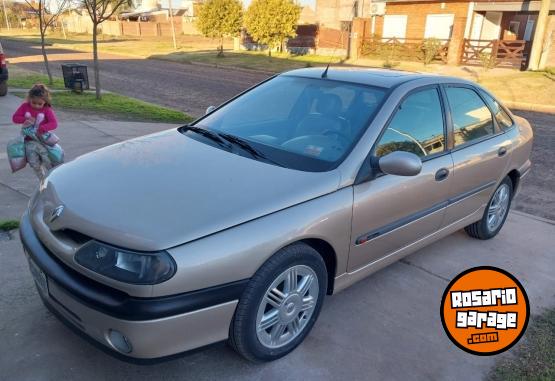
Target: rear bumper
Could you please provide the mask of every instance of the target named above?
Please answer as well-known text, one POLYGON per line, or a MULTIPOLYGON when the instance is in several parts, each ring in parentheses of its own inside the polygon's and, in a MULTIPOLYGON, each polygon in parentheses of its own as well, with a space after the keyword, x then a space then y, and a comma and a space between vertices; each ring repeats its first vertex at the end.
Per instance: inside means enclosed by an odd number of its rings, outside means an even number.
POLYGON ((243 290, 247 280, 211 288, 168 297, 150 298, 135 298, 91 280, 69 268, 54 257, 39 241, 32 228, 27 213, 22 218, 20 229, 21 240, 27 257, 45 274, 47 287, 37 287, 38 291, 46 304, 65 320, 82 332, 110 349, 133 358, 147 359, 164 357, 224 340, 228 337, 229 325, 233 316, 239 297, 243 290), (130 353, 119 350, 110 338, 110 334, 114 329, 124 335, 131 348, 130 353))

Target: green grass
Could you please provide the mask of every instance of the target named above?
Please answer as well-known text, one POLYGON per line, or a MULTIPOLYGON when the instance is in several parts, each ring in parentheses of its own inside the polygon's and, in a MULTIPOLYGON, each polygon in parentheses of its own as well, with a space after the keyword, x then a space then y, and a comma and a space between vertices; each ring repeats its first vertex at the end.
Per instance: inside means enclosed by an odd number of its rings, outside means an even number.
POLYGON ((498 361, 495 367, 487 378, 491 381, 548 381, 555 380, 555 309, 550 309, 541 315, 537 316, 532 316, 530 325, 525 336, 526 340, 519 345, 515 356, 511 357, 504 357, 498 361))
POLYGON ((10 74, 8 82, 9 87, 14 88, 30 89, 34 84, 38 83, 42 83, 46 85, 51 89, 64 89, 64 81, 60 78, 54 78, 53 85, 48 85, 48 76, 34 73, 25 73, 13 72, 12 67, 10 67, 10 74))
POLYGON ((0 220, 0 231, 7 231, 19 228, 19 221, 15 220, 0 220))
POLYGON ((329 62, 334 63, 339 63, 343 59, 340 57, 334 57, 314 55, 294 55, 277 53, 273 53, 271 57, 265 52, 243 52, 225 51, 224 57, 218 57, 216 51, 208 50, 203 51, 175 52, 168 54, 152 54, 149 58, 165 60, 176 62, 187 63, 196 62, 225 67, 235 67, 249 69, 261 70, 273 72, 280 72, 293 69, 315 66, 321 66, 325 65, 329 62))
POLYGON ((103 94, 100 101, 96 100, 95 94, 91 93, 78 94, 69 91, 65 92, 58 92, 53 94, 53 107, 58 108, 75 111, 83 111, 109 117, 115 117, 121 119, 143 121, 152 121, 170 123, 185 123, 192 120, 191 117, 179 111, 159 106, 132 98, 112 93, 103 94))

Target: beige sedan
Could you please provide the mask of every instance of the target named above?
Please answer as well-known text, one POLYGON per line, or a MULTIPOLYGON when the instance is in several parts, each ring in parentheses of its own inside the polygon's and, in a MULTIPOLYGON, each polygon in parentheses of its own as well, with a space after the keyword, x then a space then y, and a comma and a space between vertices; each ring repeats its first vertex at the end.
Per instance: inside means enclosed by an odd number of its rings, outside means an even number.
POLYGON ((226 339, 246 359, 265 362, 286 355, 301 343, 316 322, 326 295, 334 294, 389 264, 463 227, 473 238, 492 239, 502 228, 513 198, 529 168, 533 133, 528 121, 510 114, 491 94, 475 84, 460 79, 393 71, 313 68, 287 72, 267 80, 215 109, 190 125, 123 142, 85 155, 53 170, 33 196, 22 219, 20 234, 42 300, 57 316, 113 352, 133 358, 159 358, 226 339))

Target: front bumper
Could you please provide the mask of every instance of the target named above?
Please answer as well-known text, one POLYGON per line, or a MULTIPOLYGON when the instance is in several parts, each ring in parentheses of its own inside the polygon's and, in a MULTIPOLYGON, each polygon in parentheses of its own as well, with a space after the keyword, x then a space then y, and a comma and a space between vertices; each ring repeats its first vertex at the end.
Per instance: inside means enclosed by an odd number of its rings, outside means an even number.
POLYGON ((42 299, 63 318, 85 334, 107 347, 129 357, 145 359, 164 357, 224 340, 228 337, 229 326, 240 296, 246 285, 247 280, 187 293, 165 297, 149 298, 136 298, 87 278, 61 262, 43 246, 34 232, 27 213, 23 216, 20 226, 21 240, 27 257, 45 276, 46 286, 37 287, 42 299), (121 351, 110 341, 109 333, 112 329, 122 333, 130 344, 131 350, 128 354, 121 351))

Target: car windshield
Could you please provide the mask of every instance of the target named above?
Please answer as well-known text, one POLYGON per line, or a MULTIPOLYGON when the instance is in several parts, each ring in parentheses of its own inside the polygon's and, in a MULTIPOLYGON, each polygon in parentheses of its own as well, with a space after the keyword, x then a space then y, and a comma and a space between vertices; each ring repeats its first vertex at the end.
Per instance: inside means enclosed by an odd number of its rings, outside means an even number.
POLYGON ((220 135, 232 135, 247 143, 272 162, 291 168, 310 171, 326 171, 334 168, 345 158, 371 121, 383 101, 386 90, 382 88, 360 85, 324 79, 315 79, 281 75, 258 86, 196 122, 196 126, 216 132, 220 135))

